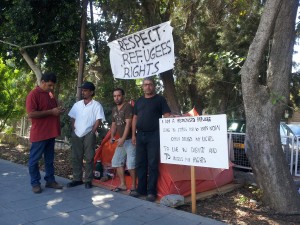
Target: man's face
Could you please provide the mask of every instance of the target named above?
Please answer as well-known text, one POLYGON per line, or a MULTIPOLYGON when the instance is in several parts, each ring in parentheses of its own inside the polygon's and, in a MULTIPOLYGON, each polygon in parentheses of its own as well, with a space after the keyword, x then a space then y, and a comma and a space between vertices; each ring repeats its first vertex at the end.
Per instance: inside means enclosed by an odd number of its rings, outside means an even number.
POLYGON ((53 92, 54 90, 55 83, 51 81, 47 81, 47 82, 43 80, 42 79, 40 86, 44 91, 49 92, 53 92))
POLYGON ((147 95, 151 95, 155 93, 155 88, 153 82, 150 80, 144 80, 143 83, 142 87, 145 94, 147 95))
POLYGON ((82 89, 82 97, 83 99, 87 99, 91 98, 94 92, 89 89, 82 89))
POLYGON ((120 105, 122 104, 124 100, 124 96, 122 95, 121 91, 117 91, 119 90, 113 92, 113 97, 115 104, 120 105))

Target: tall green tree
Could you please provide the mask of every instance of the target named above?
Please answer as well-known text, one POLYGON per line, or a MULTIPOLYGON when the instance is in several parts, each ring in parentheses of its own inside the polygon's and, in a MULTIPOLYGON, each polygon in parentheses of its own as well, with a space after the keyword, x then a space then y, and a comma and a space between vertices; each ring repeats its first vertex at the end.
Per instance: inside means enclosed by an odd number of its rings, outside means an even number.
POLYGON ((260 1, 248 1, 240 0, 230 1, 208 0, 206 1, 183 1, 178 4, 177 9, 172 15, 172 22, 175 27, 174 32, 176 44, 176 53, 177 57, 175 70, 178 94, 181 106, 186 110, 194 106, 200 114, 204 107, 209 114, 223 113, 227 113, 229 117, 236 116, 243 117, 243 105, 241 91, 241 85, 239 71, 246 55, 247 50, 258 26, 259 19, 262 6, 260 1))
POLYGON ((86 77, 93 80, 97 85, 97 91, 96 95, 104 106, 108 114, 112 105, 113 105, 112 94, 113 89, 117 87, 121 87, 125 89, 127 101, 131 99, 136 100, 142 93, 139 84, 140 84, 138 80, 126 80, 114 79, 111 70, 109 56, 109 47, 107 46, 108 42, 112 41, 128 34, 133 33, 139 30, 141 26, 141 7, 136 0, 121 1, 119 0, 94 0, 89 2, 95 7, 90 8, 90 12, 95 14, 89 15, 89 22, 90 36, 92 40, 89 51, 90 59, 91 59, 88 63, 86 77))
MULTIPOLYGON (((35 83, 39 83, 42 71, 54 71, 58 76, 58 82, 55 89, 55 95, 57 96, 61 93, 59 100, 62 105, 66 106, 72 99, 71 93, 76 90, 77 59, 79 51, 80 35, 81 1, 68 0, 64 1, 52 0, 21 0, 19 1, 2 1, 0 5, 0 55, 6 60, 14 60, 15 67, 27 74, 35 75, 35 79, 23 80, 23 82, 32 82, 27 84, 32 86, 35 83)), ((23 113, 25 113, 25 100, 18 106, 23 108, 23 113)), ((22 75, 19 79, 25 79, 22 75)), ((23 93, 25 97, 27 93, 23 93)))
POLYGON ((13 60, 7 60, 5 63, 1 57, 0 60, 0 100, 1 98, 0 105, 0 133, 8 126, 12 126, 16 120, 20 119, 23 115, 25 111, 23 104, 25 101, 26 94, 28 90, 32 87, 31 77, 27 74, 17 69, 13 60))
POLYGON ((1 13, 0 17, 1 21, 0 28, 1 53, 10 53, 2 56, 6 58, 13 57, 17 58, 19 62, 18 66, 25 68, 25 64, 35 73, 38 83, 41 76, 41 72, 45 70, 55 70, 59 74, 70 66, 70 62, 74 60, 78 54, 79 46, 80 8, 81 8, 80 1, 66 0, 67 1, 49 0, 22 0, 18 1, 5 1, 0 6, 1 13))
MULTIPOLYGON (((141 0, 142 10, 144 18, 144 23, 146 27, 150 27, 170 20, 171 14, 174 11, 176 2, 178 2, 174 0, 158 1, 145 0, 141 0)), ((180 114, 181 110, 178 99, 176 93, 175 84, 173 74, 173 70, 169 70, 164 72, 159 75, 163 83, 164 90, 164 94, 166 98, 171 110, 173 114, 180 114)))

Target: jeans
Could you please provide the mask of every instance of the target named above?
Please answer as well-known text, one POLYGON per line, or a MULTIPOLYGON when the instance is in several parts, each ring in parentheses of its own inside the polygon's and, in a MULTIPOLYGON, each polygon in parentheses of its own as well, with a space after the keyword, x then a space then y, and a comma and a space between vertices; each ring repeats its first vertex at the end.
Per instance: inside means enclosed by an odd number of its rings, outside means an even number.
POLYGON ((49 139, 37 142, 33 142, 30 149, 30 156, 29 163, 28 168, 29 166, 29 172, 31 179, 31 184, 32 186, 36 186, 41 184, 40 181, 41 177, 39 167, 39 161, 42 157, 44 154, 45 172, 45 176, 44 178, 46 182, 53 182, 55 181, 54 172, 54 152, 55 138, 50 138, 52 139, 49 139))
POLYGON ((138 185, 137 192, 143 195, 150 194, 157 195, 157 183, 159 172, 160 150, 160 144, 159 131, 149 132, 142 132, 138 131, 136 138, 136 172, 138 179, 138 185), (148 173, 148 179, 146 178, 148 173))
POLYGON ((83 173, 82 168, 83 170, 83 159, 85 159, 85 168, 84 166, 85 174, 85 182, 91 182, 93 179, 94 158, 95 152, 96 141, 96 137, 95 133, 90 132, 84 136, 82 137, 78 137, 73 131, 71 139, 72 147, 71 155, 72 159, 73 175, 73 180, 76 181, 82 181, 83 173))

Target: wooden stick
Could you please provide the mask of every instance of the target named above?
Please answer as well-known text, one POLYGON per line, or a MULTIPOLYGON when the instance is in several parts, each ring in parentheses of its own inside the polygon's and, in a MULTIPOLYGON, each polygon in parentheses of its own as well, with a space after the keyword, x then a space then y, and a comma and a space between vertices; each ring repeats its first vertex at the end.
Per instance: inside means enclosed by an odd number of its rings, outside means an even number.
POLYGON ((196 185, 195 170, 195 166, 191 166, 191 195, 192 209, 192 213, 195 214, 196 214, 196 185))

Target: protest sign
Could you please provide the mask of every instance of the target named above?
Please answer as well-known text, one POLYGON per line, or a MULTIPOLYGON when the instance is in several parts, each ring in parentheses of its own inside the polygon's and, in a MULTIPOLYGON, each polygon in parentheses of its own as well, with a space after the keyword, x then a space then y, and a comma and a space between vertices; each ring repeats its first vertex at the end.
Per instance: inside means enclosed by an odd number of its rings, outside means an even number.
POLYGON ((163 163, 197 166, 228 169, 229 167, 228 149, 227 130, 227 124, 226 115, 222 114, 222 115, 201 116, 193 117, 187 117, 165 118, 160 119, 160 155, 162 164, 163 163))
POLYGON ((166 22, 138 32, 113 41, 107 44, 110 48, 110 61, 113 74, 115 78, 124 79, 135 79, 153 76, 173 68, 175 60, 174 53, 174 44, 172 34, 173 29, 170 25, 170 22, 166 22))

